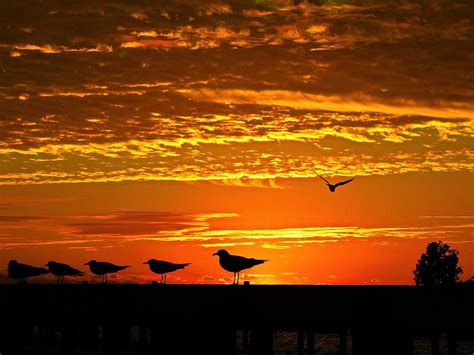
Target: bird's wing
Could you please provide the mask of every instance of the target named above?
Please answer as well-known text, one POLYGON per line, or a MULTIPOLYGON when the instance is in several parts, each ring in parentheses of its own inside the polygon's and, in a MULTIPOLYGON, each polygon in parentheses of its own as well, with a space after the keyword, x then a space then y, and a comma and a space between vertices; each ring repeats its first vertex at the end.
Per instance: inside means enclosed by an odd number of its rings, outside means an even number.
POLYGON ((65 268, 68 274, 73 275, 83 276, 84 274, 85 273, 68 265, 65 265, 65 268))
POLYGON ((253 265, 257 265, 262 264, 267 261, 269 260, 257 259, 252 259, 254 258, 250 259, 250 261, 251 261, 253 265))
POLYGON ((230 255, 232 263, 237 267, 241 269, 245 269, 250 268, 256 265, 263 263, 265 260, 260 260, 252 258, 247 258, 242 256, 230 255))
POLYGON ((119 271, 124 269, 129 266, 121 266, 117 265, 107 262, 98 262, 97 265, 99 269, 100 267, 101 272, 110 273, 119 271))
POLYGON ((334 185, 335 188, 342 185, 346 184, 354 180, 356 178, 353 178, 342 182, 340 182, 334 185))
POLYGON ((18 271, 26 275, 34 276, 39 275, 50 272, 41 267, 35 267, 30 265, 18 263, 18 271))
POLYGON ((320 175, 315 171, 315 174, 329 185, 330 184, 325 178, 320 175))

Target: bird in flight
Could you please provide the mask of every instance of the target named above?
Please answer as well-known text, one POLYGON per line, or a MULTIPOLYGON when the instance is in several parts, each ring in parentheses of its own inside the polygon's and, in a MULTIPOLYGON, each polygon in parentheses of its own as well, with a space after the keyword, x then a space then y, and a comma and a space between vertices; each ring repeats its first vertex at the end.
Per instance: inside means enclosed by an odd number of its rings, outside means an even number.
POLYGON ((166 274, 170 272, 173 272, 180 269, 184 269, 187 266, 191 264, 189 263, 184 263, 178 264, 160 260, 152 259, 151 259, 147 261, 142 264, 148 264, 151 271, 157 274, 161 274, 161 277, 160 284, 166 284, 166 274))
POLYGON ((225 270, 234 273, 233 280, 233 285, 238 284, 240 276, 240 271, 251 268, 256 265, 261 264, 268 260, 262 260, 229 254, 226 250, 221 249, 217 251, 217 252, 213 254, 219 256, 219 262, 221 267, 225 270))
POLYGON ((329 189, 331 192, 335 192, 336 188, 342 185, 344 185, 354 180, 356 178, 351 178, 351 179, 334 184, 334 185, 328 182, 325 178, 321 176, 317 173, 315 172, 317 176, 323 180, 327 185, 329 189))
POLYGON ((50 273, 51 272, 53 275, 58 276, 58 283, 63 283, 64 281, 64 276, 85 276, 84 272, 83 272, 72 267, 66 264, 60 263, 54 261, 50 261, 44 266, 47 266, 50 273))
POLYGON ((129 267, 129 265, 121 266, 115 265, 111 263, 107 262, 101 262, 93 260, 89 261, 83 265, 89 265, 90 271, 95 274, 98 275, 102 276, 102 283, 107 283, 108 277, 107 279, 107 274, 112 273, 114 273, 120 271, 129 267))
POLYGON ((20 263, 15 260, 10 260, 8 266, 8 274, 10 277, 18 280, 18 284, 26 284, 28 277, 40 276, 40 275, 49 273, 49 271, 42 267, 36 267, 29 265, 20 263))

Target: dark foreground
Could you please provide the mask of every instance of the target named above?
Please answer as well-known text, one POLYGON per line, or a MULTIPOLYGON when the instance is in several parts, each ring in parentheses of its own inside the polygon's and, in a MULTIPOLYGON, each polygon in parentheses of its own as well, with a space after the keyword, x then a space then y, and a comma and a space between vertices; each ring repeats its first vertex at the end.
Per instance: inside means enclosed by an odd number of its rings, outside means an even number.
POLYGON ((457 354, 457 339, 474 338, 474 287, 465 285, 451 288, 428 288, 405 286, 302 286, 256 285, 249 286, 195 285, 70 284, 66 285, 0 285, 1 320, 0 325, 0 351, 1 355, 46 352, 48 343, 59 344, 54 353, 79 354, 86 346, 94 346, 99 342, 103 354, 116 354, 131 341, 131 328, 137 330, 137 353, 144 351, 155 354, 234 354, 236 347, 236 330, 243 330, 243 340, 252 354, 272 354, 273 331, 298 331, 298 353, 314 354, 314 333, 340 333, 339 350, 341 354, 347 353, 347 335, 351 335, 352 354, 413 354, 413 339, 417 336, 429 336, 432 340, 432 354, 439 354, 439 338, 441 333, 447 334, 449 354, 457 354))

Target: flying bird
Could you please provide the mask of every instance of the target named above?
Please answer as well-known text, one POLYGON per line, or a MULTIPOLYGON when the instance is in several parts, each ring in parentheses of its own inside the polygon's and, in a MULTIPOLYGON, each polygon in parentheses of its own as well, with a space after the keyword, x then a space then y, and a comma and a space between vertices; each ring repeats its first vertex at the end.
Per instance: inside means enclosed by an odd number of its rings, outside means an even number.
POLYGON ((60 263, 54 261, 50 261, 44 266, 47 266, 50 273, 51 272, 53 275, 58 276, 58 283, 63 283, 64 281, 64 276, 85 276, 84 272, 83 272, 72 267, 66 264, 60 263))
POLYGON ((106 276, 110 273, 114 273, 125 269, 129 267, 129 265, 121 266, 116 265, 108 262, 101 262, 94 260, 90 260, 90 261, 84 264, 85 265, 89 265, 90 271, 95 274, 98 275, 102 276, 102 283, 107 283, 108 277, 106 276))
POLYGON ((219 263, 222 268, 227 271, 234 273, 233 284, 239 284, 240 272, 243 270, 251 268, 256 265, 262 264, 268 260, 262 260, 229 254, 226 250, 221 249, 217 251, 217 252, 213 254, 219 256, 219 263))
POLYGON ((157 274, 161 274, 161 278, 160 283, 165 284, 166 284, 166 274, 170 272, 173 272, 180 269, 184 269, 187 266, 191 264, 189 263, 184 263, 178 264, 160 260, 152 259, 151 259, 147 261, 142 264, 148 264, 151 271, 157 274))
POLYGON ((334 184, 334 185, 328 182, 325 178, 321 176, 317 173, 316 174, 317 176, 322 179, 326 183, 328 187, 331 192, 335 192, 336 188, 342 185, 344 185, 354 180, 356 178, 351 178, 351 179, 334 184))
POLYGON ((8 275, 12 278, 18 280, 18 284, 22 283, 26 284, 28 277, 38 276, 49 273, 49 271, 42 267, 36 267, 29 265, 20 263, 15 260, 10 260, 8 266, 8 275))

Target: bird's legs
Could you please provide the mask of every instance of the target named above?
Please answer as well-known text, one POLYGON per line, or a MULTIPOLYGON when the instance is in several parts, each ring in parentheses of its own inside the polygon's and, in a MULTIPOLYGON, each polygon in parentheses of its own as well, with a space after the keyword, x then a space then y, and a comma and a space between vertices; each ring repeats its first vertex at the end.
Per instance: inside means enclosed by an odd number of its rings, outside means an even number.
POLYGON ((167 275, 165 272, 164 277, 164 284, 166 284, 167 280, 167 275))
POLYGON ((164 274, 161 274, 160 284, 162 284, 164 279, 164 274))
POLYGON ((106 284, 108 280, 108 276, 106 273, 105 275, 105 282, 106 284))
POLYGON ((233 285, 235 285, 236 278, 236 274, 234 271, 233 276, 233 285))
POLYGON ((240 272, 238 272, 237 275, 237 286, 239 284, 240 274, 240 272))

